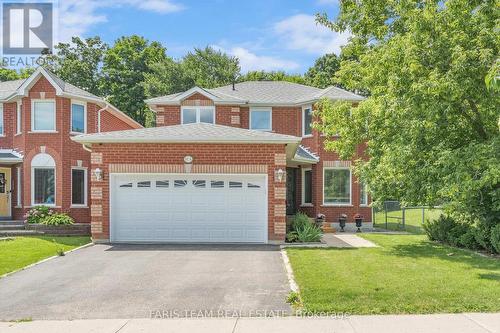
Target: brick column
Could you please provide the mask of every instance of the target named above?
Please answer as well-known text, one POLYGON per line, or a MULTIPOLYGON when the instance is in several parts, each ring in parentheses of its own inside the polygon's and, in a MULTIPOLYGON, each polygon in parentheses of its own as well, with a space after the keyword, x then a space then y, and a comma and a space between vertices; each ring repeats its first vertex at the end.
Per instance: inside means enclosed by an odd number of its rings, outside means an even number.
POLYGON ((275 154, 274 165, 272 172, 273 188, 273 197, 269 201, 272 206, 273 213, 271 217, 273 222, 273 235, 269 237, 272 240, 284 241, 286 234, 286 153, 280 153, 279 154, 275 154), (277 174, 279 168, 285 172, 280 180, 277 174))
POLYGON ((91 231, 93 242, 105 242, 109 240, 109 232, 108 228, 105 228, 103 209, 103 193, 109 181, 109 175, 104 172, 103 158, 103 154, 99 152, 92 152, 91 155, 91 203, 90 207, 91 213, 91 231), (95 175, 95 171, 98 167, 103 171, 104 178, 98 181, 95 175))

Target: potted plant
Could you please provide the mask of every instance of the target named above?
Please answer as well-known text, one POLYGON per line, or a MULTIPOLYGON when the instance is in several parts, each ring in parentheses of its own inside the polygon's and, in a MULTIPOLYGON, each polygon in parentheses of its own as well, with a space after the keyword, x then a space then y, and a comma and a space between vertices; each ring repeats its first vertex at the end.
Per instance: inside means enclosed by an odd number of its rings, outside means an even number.
POLYGON ((345 214, 341 214, 339 217, 339 225, 341 229, 341 232, 344 232, 344 229, 346 225, 347 219, 347 215, 345 214))
POLYGON ((360 228, 362 227, 363 217, 360 213, 356 213, 354 216, 355 224, 356 222, 357 232, 361 232, 361 230, 360 228))
POLYGON ((317 214, 315 221, 317 226, 320 227, 322 226, 325 221, 325 217, 326 218, 324 214, 318 213, 320 214, 317 214))

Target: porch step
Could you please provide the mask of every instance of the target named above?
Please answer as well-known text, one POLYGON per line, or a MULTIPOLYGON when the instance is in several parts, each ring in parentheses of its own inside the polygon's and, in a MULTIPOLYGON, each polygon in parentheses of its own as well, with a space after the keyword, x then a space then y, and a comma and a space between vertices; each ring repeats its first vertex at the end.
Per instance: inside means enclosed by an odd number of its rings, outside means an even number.
POLYGON ((32 230, 8 230, 4 231, 0 230, 0 237, 4 237, 21 236, 38 236, 45 235, 43 234, 45 233, 32 230))
POLYGON ((24 224, 15 224, 9 225, 1 224, 0 227, 0 231, 13 230, 25 230, 25 228, 24 224))
POLYGON ((14 225, 18 226, 22 226, 24 225, 24 221, 22 220, 0 220, 0 226, 6 225, 10 226, 14 225))
POLYGON ((324 234, 325 233, 335 233, 336 231, 337 230, 329 225, 322 225, 321 228, 324 234))

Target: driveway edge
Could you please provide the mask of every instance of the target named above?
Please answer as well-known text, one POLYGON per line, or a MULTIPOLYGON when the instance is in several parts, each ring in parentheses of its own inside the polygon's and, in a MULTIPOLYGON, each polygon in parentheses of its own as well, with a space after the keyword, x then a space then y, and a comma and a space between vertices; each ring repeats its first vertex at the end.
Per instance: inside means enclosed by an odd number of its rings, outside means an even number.
POLYGON ((291 266, 289 258, 284 247, 282 247, 280 251, 281 253, 282 258, 287 274, 287 276, 291 291, 294 292, 298 293, 299 292, 299 288, 297 283, 296 283, 293 271, 293 269, 291 266))
MULTIPOLYGON (((56 255, 49 257, 36 262, 28 265, 16 270, 4 274, 0 276, 0 279, 4 278, 19 272, 25 270, 43 263, 53 259, 58 258, 61 256, 59 255, 56 255)), ((95 245, 92 241, 91 242, 78 247, 65 252, 64 253, 65 255, 75 251, 95 245)))

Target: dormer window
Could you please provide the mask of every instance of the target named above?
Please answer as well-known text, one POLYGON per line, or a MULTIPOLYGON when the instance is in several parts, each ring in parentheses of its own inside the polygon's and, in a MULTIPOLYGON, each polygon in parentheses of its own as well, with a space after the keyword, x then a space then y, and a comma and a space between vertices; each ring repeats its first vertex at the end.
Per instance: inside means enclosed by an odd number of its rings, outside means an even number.
POLYGON ((212 106, 188 106, 182 107, 181 116, 181 124, 200 123, 206 123, 215 124, 215 108, 212 106))
POLYGON ((302 134, 304 137, 313 135, 312 134, 312 124, 313 118, 312 114, 313 114, 311 105, 303 108, 303 116, 302 121, 303 119, 303 130, 302 134))

